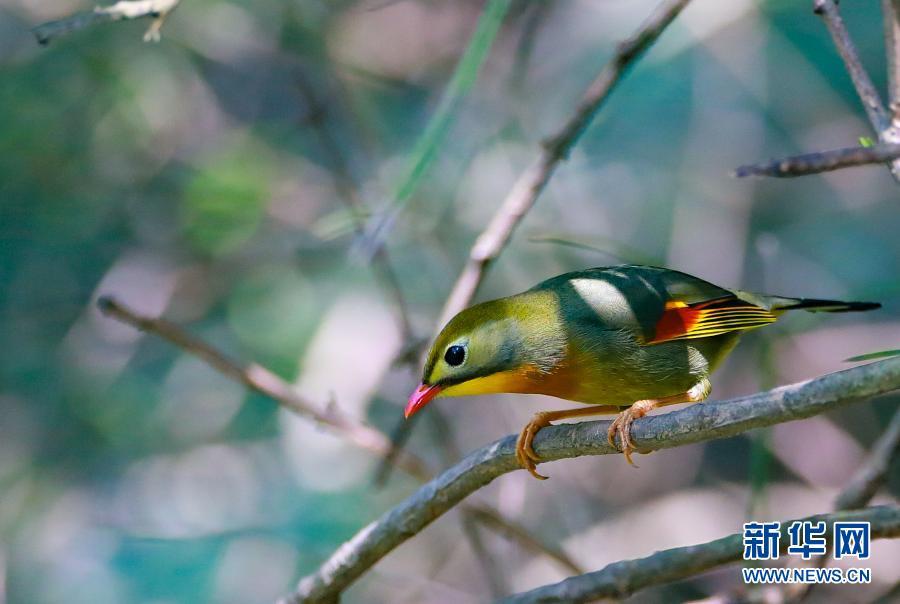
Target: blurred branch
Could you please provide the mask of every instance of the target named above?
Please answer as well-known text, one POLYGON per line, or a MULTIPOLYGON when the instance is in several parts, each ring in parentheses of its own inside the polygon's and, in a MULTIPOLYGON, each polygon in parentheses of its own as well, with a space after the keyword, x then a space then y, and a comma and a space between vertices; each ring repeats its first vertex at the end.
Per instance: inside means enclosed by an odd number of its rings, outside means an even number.
POLYGON ((895 114, 897 104, 900 103, 900 0, 882 0, 882 9, 884 21, 885 50, 886 55, 888 78, 889 106, 895 114))
POLYGON ((900 409, 899 407, 885 431, 874 444, 871 452, 865 462, 857 471, 837 498, 835 504, 836 509, 841 510, 856 509, 866 505, 874 496, 878 489, 884 484, 890 464, 895 456, 900 450, 900 409))
POLYGON ((471 249, 469 257, 446 301, 438 322, 438 330, 472 301, 490 264, 498 256, 509 241, 515 228, 534 204, 560 162, 564 160, 622 77, 646 49, 650 47, 690 0, 664 0, 631 37, 619 44, 613 56, 590 85, 571 117, 558 132, 546 140, 536 161, 520 175, 486 228, 479 236, 471 249))
MULTIPOLYGON (((869 503, 885 480, 893 456, 900 447, 900 409, 898 409, 888 427, 875 443, 870 454, 835 500, 835 510, 842 511, 862 508, 869 503)), ((783 589, 784 601, 796 604, 809 598, 815 587, 812 583, 796 583, 785 585, 783 589)), ((825 555, 809 561, 803 561, 799 563, 809 567, 824 568, 829 562, 829 556, 825 555)))
MULTIPOLYGON (((503 604, 558 603, 592 601, 600 599, 623 599, 644 588, 684 579, 720 566, 741 560, 744 551, 742 534, 738 533, 706 543, 660 551, 643 558, 612 563, 601 570, 569 578, 561 582, 545 586, 504 599, 503 604)), ((835 521, 862 521, 871 522, 871 538, 888 538, 900 536, 900 506, 880 506, 858 511, 848 511, 812 516, 799 520, 816 522, 823 521, 827 523, 826 539, 831 543, 832 533, 831 527, 835 521)), ((791 543, 786 532, 791 521, 781 523, 782 538, 778 541, 783 554, 791 543)))
MULTIPOLYGON (((897 128, 892 128, 892 121, 868 73, 862 65, 856 48, 842 19, 836 0, 814 0, 813 4, 815 13, 822 17, 847 70, 872 126, 880 141, 887 143, 900 143, 900 133, 897 128)), ((890 168, 895 180, 900 181, 900 161, 893 161, 890 168)))
POLYGON ((900 158, 900 144, 879 143, 870 147, 854 147, 792 156, 764 163, 744 165, 735 169, 734 175, 738 177, 757 176, 768 176, 781 178, 801 176, 836 170, 849 167, 871 164, 882 163, 900 158))
POLYGON ((148 18, 154 19, 144 35, 144 41, 158 41, 160 37, 160 30, 166 18, 179 4, 180 0, 123 0, 109 6, 96 6, 93 11, 80 12, 63 19, 47 22, 31 29, 40 44, 45 45, 56 38, 97 24, 115 21, 148 18))
MULTIPOLYGON (((350 214, 357 237, 362 236, 365 229, 366 209, 353 182, 350 168, 337 142, 328 127, 326 121, 328 105, 319 99, 313 86, 302 74, 297 80, 297 87, 309 106, 308 121, 315 131, 323 151, 326 155, 335 173, 334 181, 338 196, 350 214)), ((386 248, 382 246, 375 250, 372 263, 373 269, 383 288, 394 301, 397 320, 404 346, 408 348, 416 340, 409 316, 408 306, 398 277, 386 248)))
MULTIPOLYGON (((189 353, 198 357, 223 374, 253 390, 271 398, 289 410, 333 429, 358 446, 380 455, 385 455, 391 447, 390 439, 379 430, 342 413, 333 404, 323 409, 300 395, 290 384, 266 368, 254 363, 242 366, 208 344, 190 334, 179 326, 164 319, 142 316, 110 297, 105 296, 98 299, 98 305, 102 313, 133 326, 139 330, 157 335, 189 353)), ((425 480, 430 474, 420 460, 409 454, 396 458, 397 465, 413 476, 425 480)))
MULTIPOLYGON (((242 366, 208 344, 190 334, 179 326, 163 319, 142 316, 110 297, 102 296, 97 303, 102 313, 132 326, 141 331, 156 335, 185 351, 198 357, 228 377, 274 400, 285 408, 333 429, 353 443, 380 456, 385 456, 392 445, 389 438, 378 429, 339 412, 336 405, 331 404, 324 410, 302 396, 287 382, 269 370, 257 364, 242 366)), ((531 551, 543 553, 569 569, 579 568, 560 549, 546 544, 530 534, 526 528, 505 518, 498 510, 483 504, 468 504, 462 510, 493 530, 515 540, 531 551)), ((431 477, 423 462, 410 454, 392 455, 393 463, 420 481, 426 481, 431 477)))
MULTIPOLYGON (((808 417, 900 388, 900 358, 892 358, 737 399, 693 405, 685 409, 636 420, 632 434, 640 450, 654 450, 731 436, 756 428, 808 417)), ((419 532, 466 497, 505 473, 520 469, 515 454, 516 435, 510 435, 474 452, 426 484, 400 504, 363 529, 341 547, 314 573, 301 580, 295 592, 282 601, 288 603, 332 601, 357 578, 389 552, 419 532)), ((551 461, 587 455, 604 455, 619 452, 607 442, 608 420, 552 426, 541 430, 535 440, 535 449, 544 461, 551 461)))

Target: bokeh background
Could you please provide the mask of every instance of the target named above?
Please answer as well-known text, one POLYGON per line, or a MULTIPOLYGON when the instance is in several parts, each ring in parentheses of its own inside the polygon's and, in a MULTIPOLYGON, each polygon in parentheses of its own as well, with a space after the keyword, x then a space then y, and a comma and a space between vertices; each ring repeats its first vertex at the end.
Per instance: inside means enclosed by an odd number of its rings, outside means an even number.
MULTIPOLYGON (((265 364, 323 406, 329 402, 390 432, 418 375, 393 361, 404 346, 395 304, 355 246, 348 199, 377 212, 393 196, 484 7, 480 1, 186 0, 165 24, 160 45, 141 43, 146 21, 97 26, 39 48, 28 28, 91 6, 82 1, 1 0, 0 16, 0 602, 266 602, 283 593, 365 524, 412 492, 417 483, 399 472, 375 489, 373 456, 227 379, 184 352, 98 314, 96 298, 108 293, 143 313, 166 316, 242 361, 265 364)), ((714 380, 714 398, 738 395, 844 368, 844 358, 900 345, 900 188, 877 166, 789 180, 737 180, 729 174, 739 164, 800 152, 854 145, 871 131, 825 28, 806 1, 695 0, 619 87, 519 229, 478 294, 481 299, 514 293, 558 272, 627 261, 663 264, 724 284, 790 295, 880 300, 884 309, 863 315, 795 315, 748 336, 714 380)), ((640 456, 637 471, 616 455, 543 465, 552 480, 541 484, 522 472, 506 475, 478 495, 588 567, 735 533, 747 517, 781 519, 826 511, 898 405, 894 396, 736 438, 640 456)), ((560 125, 613 48, 652 10, 656 0, 514 2, 478 78, 387 240, 416 336, 426 338, 474 239, 544 138, 560 125)), ((494 567, 487 576, 454 511, 390 555, 347 593, 348 602, 474 602, 564 578, 568 571, 489 531, 480 533, 494 567)), ((463 453, 521 428, 533 412, 567 404, 537 397, 496 396, 439 401, 440 414, 424 412, 408 446, 438 471, 463 453)), ((900 542, 877 542, 871 562, 874 582, 867 588, 818 588, 811 601, 872 601, 900 581, 900 542)), ((878 87, 886 88, 879 1, 861 0, 840 5, 878 87)), ((707 597, 738 586, 735 567, 638 594, 634 602, 670 602, 707 597)), ((900 483, 897 467, 879 499, 896 499, 900 483)))

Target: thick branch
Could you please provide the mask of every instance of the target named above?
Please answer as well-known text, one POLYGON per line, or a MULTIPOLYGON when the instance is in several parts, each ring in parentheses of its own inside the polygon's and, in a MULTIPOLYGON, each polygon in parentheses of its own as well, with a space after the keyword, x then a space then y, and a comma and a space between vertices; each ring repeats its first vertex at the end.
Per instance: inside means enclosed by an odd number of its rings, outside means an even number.
POLYGON ((541 153, 534 163, 521 174, 488 225, 475 242, 465 265, 446 301, 438 322, 438 329, 457 313, 469 305, 482 281, 487 268, 507 244, 518 224, 534 204, 560 162, 566 158, 572 148, 622 77, 645 50, 649 48, 687 4, 689 0, 665 0, 639 28, 635 34, 618 46, 614 55, 591 84, 568 122, 544 143, 541 153))
POLYGON ((879 143, 870 147, 853 147, 792 156, 764 163, 744 165, 737 168, 734 173, 736 177, 759 176, 768 176, 780 178, 801 176, 836 170, 849 167, 882 163, 900 158, 900 144, 879 143))
POLYGON ((124 0, 107 7, 98 6, 93 11, 77 13, 63 19, 48 22, 35 27, 32 31, 40 44, 44 45, 56 38, 98 24, 114 21, 150 18, 154 19, 144 36, 144 41, 158 41, 160 29, 166 17, 179 4, 180 0, 124 0))
MULTIPOLYGON (((674 412, 635 421, 633 435, 638 447, 649 451, 735 435, 748 430, 812 416, 846 404, 900 389, 900 357, 886 360, 834 373, 811 380, 732 400, 699 404, 674 412)), ((520 468, 515 457, 516 435, 511 435, 474 452, 424 486, 396 507, 363 529, 334 553, 319 570, 300 581, 296 591, 285 599, 286 603, 331 601, 364 572, 393 549, 413 536, 469 495, 503 474, 520 468)), ((535 450, 545 460, 550 461, 580 456, 618 453, 607 442, 607 421, 553 426, 542 430, 535 440, 535 450)))
MULTIPOLYGON (((545 586, 504 599, 503 604, 544 604, 594 601, 603 598, 624 599, 640 589, 683 579, 714 568, 741 560, 743 553, 742 533, 732 535, 707 543, 661 551, 644 558, 613 563, 598 571, 572 577, 558 583, 545 586)), ((871 538, 887 538, 900 536, 900 506, 883 506, 857 511, 826 514, 800 519, 814 522, 823 521, 827 523, 826 538, 830 545, 833 523, 837 521, 866 521, 871 523, 871 538)), ((781 553, 785 552, 791 543, 787 531, 791 521, 781 523, 782 536, 779 542, 781 553)))

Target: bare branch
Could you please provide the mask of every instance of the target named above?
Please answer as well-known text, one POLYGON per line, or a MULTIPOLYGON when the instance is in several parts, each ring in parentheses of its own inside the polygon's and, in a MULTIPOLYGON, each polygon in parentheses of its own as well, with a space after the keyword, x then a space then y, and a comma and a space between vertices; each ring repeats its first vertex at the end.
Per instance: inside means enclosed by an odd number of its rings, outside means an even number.
POLYGON ((472 248, 468 259, 445 303, 438 322, 438 329, 471 302, 491 262, 499 255, 510 239, 515 228, 534 204, 560 162, 567 158, 570 151, 620 80, 632 65, 655 41, 687 4, 690 0, 665 0, 629 39, 619 44, 614 55, 590 85, 574 113, 565 125, 545 142, 536 161, 521 174, 484 231, 480 234, 472 248))
POLYGON ((884 24, 885 47, 888 76, 889 107, 893 108, 896 104, 900 103, 900 0, 882 0, 884 24))
POLYGON ((840 14, 837 3, 833 0, 814 0, 814 12, 822 17, 828 29, 834 43, 843 61, 874 130, 880 135, 889 125, 889 118, 879 94, 872 83, 871 79, 861 62, 855 45, 852 40, 840 14))
POLYGON ((48 22, 37 26, 32 31, 40 44, 45 45, 56 38, 97 24, 115 21, 148 18, 152 17, 153 21, 144 35, 144 41, 158 41, 160 37, 160 29, 166 18, 177 6, 181 0, 122 0, 112 5, 104 7, 98 6, 93 11, 77 13, 63 19, 48 22))
POLYGON ((900 450, 900 409, 898 409, 886 430, 875 443, 870 454, 864 464, 860 467, 840 494, 835 503, 835 507, 839 510, 856 509, 866 505, 874 496, 878 489, 884 484, 890 464, 894 457, 900 450))
MULTIPOLYGON (((634 423, 633 436, 640 450, 654 450, 730 436, 752 429, 808 417, 900 388, 900 358, 892 358, 729 401, 698 404, 675 412, 644 418, 634 423)), ((282 601, 288 603, 331 601, 363 573, 393 549, 413 536, 469 495, 504 474, 520 468, 515 456, 516 435, 511 435, 476 451, 422 487, 403 502, 363 529, 341 547, 314 573, 301 580, 295 592, 282 601)), ((559 425, 543 429, 535 440, 535 451, 546 461, 589 455, 601 455, 619 453, 607 441, 608 421, 559 425)))
POLYGON ((879 143, 870 147, 852 147, 792 156, 764 163, 744 165, 739 167, 733 172, 736 177, 758 176, 769 176, 779 178, 803 176, 850 167, 857 166, 882 163, 900 158, 900 144, 879 143))
MULTIPOLYGON (((870 77, 861 62, 856 48, 842 19, 836 0, 813 0, 814 12, 822 17, 849 74, 871 124, 880 141, 886 143, 900 143, 900 126, 894 127, 893 120, 886 110, 881 98, 874 86, 870 77)), ((895 160, 890 165, 891 173, 896 181, 900 184, 900 161, 895 160)))
MULTIPOLYGON (((561 582, 545 586, 504 599, 503 604, 542 604, 592 601, 605 598, 623 599, 641 589, 684 579, 720 566, 741 560, 743 552, 742 534, 734 534, 708 543, 660 551, 644 558, 612 563, 601 570, 569 578, 561 582)), ((871 523, 871 538, 888 538, 900 536, 900 506, 880 506, 858 511, 845 511, 808 517, 799 520, 818 522, 823 520, 828 526, 826 537, 830 545, 832 534, 831 526, 837 521, 866 521, 871 523)), ((781 553, 785 552, 791 543, 786 532, 792 521, 782 522, 782 537, 779 541, 781 553)))
MULTIPOLYGON (((97 304, 104 314, 129 324, 142 331, 154 334, 182 349, 200 358, 225 375, 253 390, 271 398, 292 411, 333 429, 358 446, 383 456, 391 449, 390 439, 377 429, 342 413, 333 405, 322 408, 302 396, 287 382, 266 368, 254 363, 242 366, 208 344, 188 333, 180 327, 164 319, 142 316, 110 297, 101 297, 97 304)), ((397 465, 413 476, 427 480, 429 474, 423 463, 412 455, 407 454, 396 458, 397 465)))

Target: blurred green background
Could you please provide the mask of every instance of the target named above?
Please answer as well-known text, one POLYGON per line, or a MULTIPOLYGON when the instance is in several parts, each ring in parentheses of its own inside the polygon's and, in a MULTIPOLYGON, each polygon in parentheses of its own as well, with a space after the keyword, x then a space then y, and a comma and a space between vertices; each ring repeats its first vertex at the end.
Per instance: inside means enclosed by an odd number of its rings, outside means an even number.
MULTIPOLYGON (((140 42, 147 21, 95 26, 39 48, 28 28, 90 7, 86 2, 0 0, 0 533, 0 602, 267 602, 283 593, 366 523, 413 491, 416 482, 396 472, 382 490, 371 485, 376 459, 221 376, 180 350, 98 314, 95 298, 106 293, 147 314, 167 316, 237 358, 267 365, 323 406, 332 399, 343 409, 390 432, 419 376, 391 363, 404 345, 393 301, 356 249, 347 201, 382 210, 405 178, 416 146, 476 25, 484 3, 439 1, 189 0, 166 21, 160 45, 140 42)), ((517 232, 478 295, 481 299, 510 294, 563 271, 628 261, 664 264, 719 283, 781 294, 882 301, 884 309, 864 315, 799 315, 750 335, 715 378, 713 397, 733 396, 847 367, 844 358, 900 345, 900 188, 878 165, 792 180, 737 180, 729 175, 737 165, 800 152, 854 145, 871 131, 827 32, 806 1, 695 0, 616 91, 517 232)), ((639 457, 636 471, 617 456, 550 463, 548 484, 516 471, 484 489, 479 496, 591 569, 667 547, 696 543, 737 531, 746 517, 781 519, 826 511, 899 403, 895 396, 768 431, 639 457)), ((387 238, 416 336, 427 337, 471 244, 542 140, 561 124, 613 48, 649 14, 656 1, 513 2, 476 82, 387 238)), ((347 593, 348 602, 479 602, 491 598, 490 583, 452 513, 391 554, 347 593)), ((408 447, 441 469, 462 453, 519 429, 535 411, 567 404, 512 395, 439 401, 452 434, 424 418, 408 447)), ((492 533, 483 533, 500 585, 510 592, 561 579, 567 571, 492 533)), ((886 88, 880 2, 863 0, 840 5, 878 88, 886 88)), ((870 601, 900 580, 900 542, 878 542, 872 556, 873 583, 865 588, 818 588, 811 601, 870 601)), ((701 599, 738 585, 733 567, 637 595, 635 603, 701 599)), ((896 467, 881 499, 897 497, 900 478, 896 467)))

